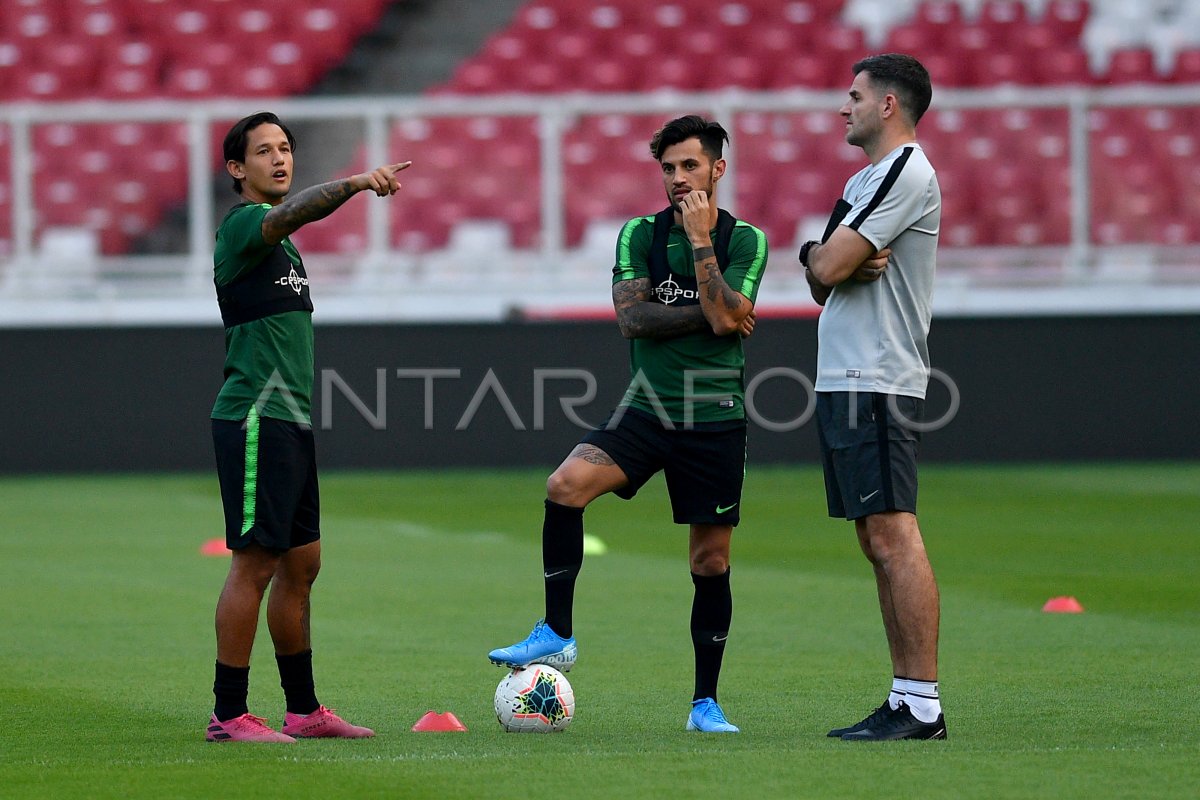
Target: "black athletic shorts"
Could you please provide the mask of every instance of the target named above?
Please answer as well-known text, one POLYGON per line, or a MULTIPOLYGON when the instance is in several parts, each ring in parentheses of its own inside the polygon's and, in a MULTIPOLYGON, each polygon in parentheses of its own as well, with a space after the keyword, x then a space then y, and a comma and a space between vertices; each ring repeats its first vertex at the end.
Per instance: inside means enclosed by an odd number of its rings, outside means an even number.
POLYGON ((818 392, 816 412, 824 472, 829 516, 852 520, 887 511, 917 512, 917 456, 920 433, 907 423, 922 421, 924 401, 914 397, 873 393, 818 392))
POLYGON ((744 420, 698 423, 685 430, 681 424, 670 430, 655 415, 630 407, 619 407, 604 425, 586 435, 580 442, 598 447, 610 456, 626 475, 629 483, 614 492, 620 498, 629 499, 657 472, 664 471, 675 524, 725 524, 736 526, 740 519, 740 503, 746 463, 746 424, 744 420), (620 415, 616 426, 611 423, 620 415))
POLYGON ((254 542, 274 551, 283 551, 319 540, 319 495, 312 427, 258 415, 252 413, 245 421, 211 420, 218 475, 226 523, 226 542, 230 549, 240 549, 254 542))

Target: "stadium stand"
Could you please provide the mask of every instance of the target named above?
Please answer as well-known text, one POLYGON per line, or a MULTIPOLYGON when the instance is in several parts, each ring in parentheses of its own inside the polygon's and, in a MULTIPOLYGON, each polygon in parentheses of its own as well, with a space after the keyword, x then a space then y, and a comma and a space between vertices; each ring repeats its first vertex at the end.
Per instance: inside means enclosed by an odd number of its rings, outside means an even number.
MULTIPOLYGON (((940 0, 810 0, 799 2, 707 0, 649 5, 634 0, 539 0, 529 3, 439 90, 454 93, 697 90, 717 89, 844 88, 848 65, 869 48, 911 52, 925 61, 938 88, 1085 86, 1195 82, 1200 71, 1195 4, 1174 0, 1149 3, 1112 0, 986 0, 979 2, 940 0), (711 23, 684 29, 692 17, 711 23), (584 53, 591 55, 588 69, 577 68, 584 53)), ((947 243, 961 245, 1062 245, 1070 239, 1067 112, 1014 108, 970 113, 932 111, 921 132, 947 187, 947 243)), ((826 210, 861 157, 831 134, 829 122, 817 115, 744 117, 739 121, 738 209, 767 230, 773 241, 789 243, 826 210)), ((1146 174, 1161 178, 1156 197, 1196 192, 1191 171, 1165 168, 1197 160, 1181 141, 1190 141, 1185 115, 1175 115, 1152 137, 1176 145, 1170 153, 1163 144, 1136 156, 1158 161, 1137 170, 1104 147, 1107 123, 1098 123, 1091 133, 1098 192, 1092 227, 1099 243, 1194 241, 1194 227, 1161 203, 1146 204, 1146 174), (1158 210, 1168 215, 1156 223, 1146 217, 1158 210)), ((645 178, 646 171, 622 165, 607 183, 588 182, 585 162, 568 165, 567 241, 578 244, 588 218, 617 218, 642 212, 659 199, 622 188, 645 178)), ((644 142, 654 122, 627 126, 627 138, 606 137, 605 150, 646 161, 644 142)), ((575 152, 595 146, 586 136, 575 152)))
MULTIPOLYGON (((0 5, 0 101, 144 100, 158 98, 275 97, 302 93, 345 57, 355 40, 378 21, 387 0, 254 0, 248 3, 216 0, 13 0, 0 5), (265 61, 247 59, 265 52, 265 61)), ((104 254, 124 253, 132 240, 154 226, 168 207, 181 203, 187 192, 181 165, 186 163, 186 139, 180 126, 120 123, 111 125, 45 125, 34 130, 37 225, 39 231, 71 225, 94 230, 104 254), (45 180, 68 156, 82 167, 70 176, 45 180)), ((10 170, 7 131, 0 127, 0 211, 9 212, 10 170)), ((11 249, 11 213, 4 213, 0 222, 0 255, 11 249)))
MULTIPOLYGON (((849 64, 869 50, 902 50, 924 59, 938 88, 1169 85, 1200 83, 1200 3, 1177 0, 670 0, 532 0, 430 94, 467 97, 512 92, 534 93, 809 89, 844 90, 849 64)), ((349 53, 358 37, 379 20, 386 0, 15 0, 0 6, 0 101, 33 100, 259 97, 303 93, 349 53), (247 69, 244 53, 261 51, 268 59, 247 69)), ((1069 242, 1069 120, 1066 110, 1007 107, 975 111, 932 111, 920 130, 945 186, 947 245, 1061 245, 1069 242)), ((516 249, 536 247, 540 228, 539 139, 531 118, 478 117, 396 121, 388 144, 422 166, 406 181, 412 201, 394 204, 393 246, 419 251, 453 246, 458 222, 501 221, 516 249)), ((184 131, 177 125, 41 125, 34 133, 38 175, 73 153, 83 166, 69 177, 39 183, 37 228, 79 224, 97 231, 104 254, 120 253, 183 197, 184 131), (97 208, 74 202, 78 197, 104 198, 97 208)), ((1093 194, 1092 235, 1101 244, 1200 242, 1193 199, 1200 191, 1194 108, 1095 112, 1089 119, 1093 194)), ((753 113, 736 119, 738 212, 764 226, 773 241, 788 246, 824 215, 862 155, 839 141, 835 108, 827 114, 753 113)), ((567 246, 589 242, 589 225, 645 212, 661 202, 645 142, 658 119, 605 114, 578 120, 563 134, 567 246)), ((332 223, 311 225, 301 234, 306 248, 317 252, 360 253, 367 239, 366 206, 358 203, 332 223)), ((0 212, 10 208, 8 133, 0 126, 0 212)), ((11 248, 10 214, 0 213, 0 255, 11 248)))

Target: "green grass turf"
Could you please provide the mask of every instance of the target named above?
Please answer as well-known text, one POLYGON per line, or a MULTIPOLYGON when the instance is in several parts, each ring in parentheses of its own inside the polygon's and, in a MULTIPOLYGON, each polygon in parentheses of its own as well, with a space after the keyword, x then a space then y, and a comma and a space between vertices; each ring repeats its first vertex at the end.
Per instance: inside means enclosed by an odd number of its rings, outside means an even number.
MULTIPOLYGON (((851 744, 825 738, 827 728, 855 721, 883 699, 890 673, 870 575, 847 524, 825 519, 820 475, 816 469, 758 468, 748 476, 744 521, 734 540, 735 619, 722 681, 721 702, 743 734, 707 737, 683 732, 692 679, 685 529, 669 524, 665 493, 656 481, 631 503, 603 497, 587 513, 587 530, 608 543, 609 553, 586 560, 575 607, 582 661, 570 677, 579 700, 568 731, 554 736, 504 735, 491 712, 492 691, 502 672, 486 663, 486 650, 522 637, 541 611, 539 541, 544 471, 324 474, 324 569, 314 597, 313 622, 319 697, 351 719, 377 728, 375 740, 271 746, 205 744, 201 735, 211 706, 212 614, 228 561, 199 555, 199 545, 222 530, 214 476, 11 478, 0 480, 0 712, 0 797, 430 797, 920 797, 1192 797, 1200 793, 1200 734, 1197 729, 1200 610, 1200 464, 1009 467, 928 466, 922 474, 922 526, 943 593, 942 690, 951 737, 945 742, 851 744), (416 734, 409 727, 429 709, 454 711, 468 733, 416 734), (1088 610, 1081 616, 1040 612, 1048 596, 1076 595, 1088 610)), ((283 702, 264 625, 252 666, 251 709, 278 722, 283 702)))

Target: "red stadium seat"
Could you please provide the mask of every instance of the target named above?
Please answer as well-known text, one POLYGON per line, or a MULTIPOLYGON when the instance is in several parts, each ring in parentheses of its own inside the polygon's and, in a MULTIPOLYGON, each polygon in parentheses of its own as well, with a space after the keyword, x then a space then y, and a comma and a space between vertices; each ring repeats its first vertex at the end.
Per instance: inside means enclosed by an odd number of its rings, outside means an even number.
POLYGON ((765 81, 768 88, 782 89, 800 87, 819 89, 828 88, 834 85, 831 59, 821 55, 801 52, 786 55, 779 61, 766 70, 765 81))
POLYGON ((1046 85, 1084 85, 1091 82, 1092 78, 1086 54, 1080 50, 1050 50, 1031 60, 1031 72, 1037 82, 1046 85))
POLYGON ((986 0, 982 7, 979 19, 979 23, 983 26, 990 29, 993 35, 1003 36, 1023 25, 1026 21, 1026 9, 1024 4, 1018 0, 986 0))
POLYGON ((1042 22, 1060 31, 1060 40, 1078 41, 1089 16, 1090 8, 1088 0, 1050 0, 1043 14, 1042 22))
POLYGON ((167 14, 167 27, 159 33, 162 42, 174 53, 187 52, 197 49, 221 34, 221 27, 218 20, 199 8, 183 6, 167 14))
POLYGON ((161 95, 162 91, 157 70, 152 68, 120 65, 108 65, 101 71, 97 87, 97 93, 102 98, 115 101, 147 99, 161 95))
POLYGON ((1015 53, 998 51, 985 54, 975 66, 975 83, 984 86, 1015 85, 1033 82, 1032 77, 1027 67, 1027 58, 1015 53))
POLYGON ((178 66, 168 71, 164 89, 172 96, 182 98, 198 98, 211 97, 218 94, 221 83, 219 76, 219 72, 203 66, 178 66))
POLYGON ((926 0, 918 5, 914 18, 914 22, 924 27, 942 27, 961 24, 962 20, 962 10, 960 4, 951 0, 926 0))
POLYGON ((1115 52, 1108 67, 1103 76, 1103 82, 1114 84, 1147 83, 1155 83, 1161 81, 1161 76, 1156 72, 1153 52, 1147 48, 1137 48, 1120 50, 1115 52))
POLYGON ((66 14, 66 29, 70 34, 100 41, 112 36, 119 35, 126 31, 126 21, 121 17, 121 10, 117 3, 109 2, 90 4, 76 2, 69 4, 66 14))
POLYGON ((1177 52, 1169 78, 1172 83, 1200 83, 1200 49, 1185 49, 1177 52))
POLYGON ((935 52, 941 47, 945 33, 944 27, 922 23, 910 23, 892 28, 888 35, 887 43, 884 49, 890 52, 897 52, 914 54, 919 58, 929 53, 935 52))

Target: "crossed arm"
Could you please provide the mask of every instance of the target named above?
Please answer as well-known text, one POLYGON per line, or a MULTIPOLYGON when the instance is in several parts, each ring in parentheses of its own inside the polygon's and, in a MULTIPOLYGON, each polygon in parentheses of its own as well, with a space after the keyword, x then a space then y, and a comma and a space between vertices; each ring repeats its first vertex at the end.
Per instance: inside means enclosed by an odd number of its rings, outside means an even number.
POLYGON ((877 280, 884 274, 891 251, 888 247, 877 252, 872 243, 856 231, 844 226, 839 226, 825 243, 812 246, 807 253, 807 268, 805 273, 814 301, 823 306, 835 286, 851 279, 863 282, 871 282, 877 280))
POLYGON ((348 178, 335 180, 304 189, 269 211, 263 216, 262 229, 263 240, 268 244, 277 244, 304 225, 326 217, 360 191, 371 190, 381 197, 393 195, 401 186, 395 175, 410 166, 411 161, 377 167, 373 172, 356 174, 348 178))

